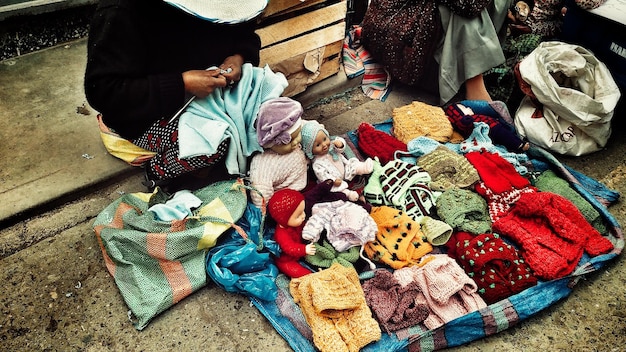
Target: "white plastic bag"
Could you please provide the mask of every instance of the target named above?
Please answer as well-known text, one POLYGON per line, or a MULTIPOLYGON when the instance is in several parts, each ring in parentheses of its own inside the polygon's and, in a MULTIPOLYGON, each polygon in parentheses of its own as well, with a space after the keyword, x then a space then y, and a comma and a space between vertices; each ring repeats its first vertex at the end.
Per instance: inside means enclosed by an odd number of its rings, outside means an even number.
POLYGON ((519 69, 521 78, 530 85, 533 94, 542 105, 542 118, 533 117, 536 107, 528 95, 523 99, 515 115, 515 126, 519 134, 535 144, 560 154, 578 156, 597 151, 605 146, 611 134, 611 119, 620 96, 620 92, 606 65, 598 60, 591 52, 581 46, 552 41, 542 43, 520 62, 519 69))

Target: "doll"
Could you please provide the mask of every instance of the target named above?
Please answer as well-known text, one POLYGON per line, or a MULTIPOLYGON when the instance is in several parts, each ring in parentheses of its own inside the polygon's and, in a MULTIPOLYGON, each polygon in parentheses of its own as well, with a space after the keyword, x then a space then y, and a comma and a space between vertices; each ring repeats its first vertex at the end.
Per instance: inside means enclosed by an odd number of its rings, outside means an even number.
POLYGON ((373 170, 373 160, 369 158, 362 162, 356 158, 347 158, 342 154, 345 149, 346 143, 344 139, 340 137, 335 137, 331 140, 330 135, 323 125, 314 120, 310 120, 303 123, 301 134, 302 138, 301 143, 305 154, 312 162, 312 169, 318 181, 318 182, 330 179, 334 180, 334 184, 331 191, 345 193, 350 201, 358 201, 360 197, 356 191, 349 189, 347 181, 351 181, 356 175, 365 175, 370 174, 373 170))
POLYGON ((315 255, 316 248, 314 243, 305 244, 302 238, 302 233, 306 217, 305 210, 305 198, 301 193, 295 190, 286 188, 275 192, 268 202, 268 211, 270 215, 277 223, 275 230, 274 238, 280 247, 282 253, 275 259, 275 263, 279 271, 291 278, 297 278, 311 273, 311 271, 298 262, 307 255, 315 255))
POLYGON ((249 192, 253 204, 259 207, 262 205, 263 199, 267 200, 271 198, 275 191, 286 188, 290 188, 300 192, 306 187, 308 180, 308 162, 305 156, 300 143, 300 135, 303 109, 300 103, 287 97, 271 99, 261 104, 257 117, 257 136, 259 144, 264 148, 263 152, 254 155, 251 160, 249 175, 251 185, 262 194, 260 195, 256 192, 249 192))

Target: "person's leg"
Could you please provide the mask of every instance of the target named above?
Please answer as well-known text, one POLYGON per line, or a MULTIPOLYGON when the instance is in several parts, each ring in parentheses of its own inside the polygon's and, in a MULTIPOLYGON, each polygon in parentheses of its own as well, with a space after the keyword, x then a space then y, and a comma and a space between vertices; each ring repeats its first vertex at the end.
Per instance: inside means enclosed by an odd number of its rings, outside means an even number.
POLYGON ((179 158, 179 146, 177 126, 177 120, 168 123, 165 119, 154 124, 140 137, 131 141, 134 144, 145 149, 158 153, 145 164, 146 174, 149 180, 156 181, 171 180, 185 174, 206 168, 214 165, 220 161, 225 155, 228 147, 229 139, 224 140, 218 147, 216 152, 212 155, 203 155, 191 158, 183 159, 179 158))
POLYGON ((448 102, 460 91, 461 87, 465 84, 466 99, 490 100, 491 99, 485 87, 482 74, 488 70, 503 63, 505 59, 500 43, 500 31, 507 13, 510 0, 495 0, 475 18, 466 18, 456 14, 446 7, 440 4, 439 9, 445 34, 441 43, 435 55, 435 59, 439 64, 440 71, 439 85, 440 101, 443 105, 448 102))
POLYGON ((478 75, 470 78, 465 81, 465 98, 469 100, 477 100, 492 101, 491 97, 488 92, 485 85, 482 73, 478 75))

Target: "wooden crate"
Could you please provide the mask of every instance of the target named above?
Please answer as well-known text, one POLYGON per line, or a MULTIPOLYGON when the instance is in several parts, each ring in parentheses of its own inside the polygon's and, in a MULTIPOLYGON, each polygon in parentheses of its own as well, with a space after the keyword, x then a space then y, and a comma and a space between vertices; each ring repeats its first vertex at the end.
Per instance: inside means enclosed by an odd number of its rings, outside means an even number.
POLYGON ((311 1, 289 0, 271 0, 262 17, 257 33, 261 37, 262 46, 260 54, 260 66, 269 65, 274 72, 281 72, 286 76, 289 84, 283 95, 288 96, 293 96, 304 91, 309 86, 339 72, 341 51, 346 29, 345 21, 347 10, 346 0, 335 2, 316 0, 311 1))

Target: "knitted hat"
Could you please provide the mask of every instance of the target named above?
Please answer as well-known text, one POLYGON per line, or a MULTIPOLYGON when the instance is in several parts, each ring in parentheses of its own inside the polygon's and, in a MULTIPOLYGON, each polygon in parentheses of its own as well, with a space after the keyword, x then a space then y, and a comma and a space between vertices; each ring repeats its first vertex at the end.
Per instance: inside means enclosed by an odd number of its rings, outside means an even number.
POLYGON ((514 125, 514 121, 505 102, 498 100, 491 101, 477 100, 462 100, 460 103, 465 106, 470 108, 474 113, 479 114, 491 116, 497 116, 501 118, 504 122, 510 125, 514 125))
POLYGON ((428 242, 435 246, 444 245, 450 238, 453 232, 453 230, 451 226, 444 222, 436 219, 434 219, 429 216, 425 216, 420 220, 421 230, 427 238, 428 242))
POLYGON ((453 132, 453 128, 444 111, 441 107, 430 105, 419 101, 415 101, 410 104, 393 109, 393 134, 401 141, 406 143, 415 138, 421 136, 425 136, 440 142, 448 142, 453 132))
POLYGON ((313 159, 314 156, 312 152, 313 145, 320 131, 324 132, 330 140, 330 135, 323 125, 315 120, 308 120, 303 123, 301 133, 302 140, 301 143, 304 151, 306 155, 309 159, 313 159))
POLYGON ((242 0, 238 1, 220 0, 213 0, 209 1, 203 0, 165 0, 165 2, 195 16, 211 22, 218 23, 234 24, 250 20, 261 14, 267 5, 268 0, 242 0))
POLYGON ((269 201, 267 208, 272 218, 280 225, 287 226, 289 219, 304 199, 304 197, 300 192, 290 189, 281 189, 283 190, 276 191, 269 201))
POLYGON ((429 185, 431 189, 442 191, 453 187, 468 188, 480 180, 479 176, 476 170, 468 161, 464 156, 459 154, 440 144, 435 150, 421 157, 417 161, 417 165, 421 167, 429 173, 432 179, 429 185))
POLYGON ((465 231, 475 234, 479 234, 491 232, 491 219, 488 210, 487 202, 477 193, 469 190, 453 188, 445 191, 438 197, 436 205, 437 214, 442 220, 456 230, 465 231))
POLYGON ((517 243, 524 258, 538 278, 548 280, 560 278, 571 273, 576 268, 585 250, 591 257, 610 252, 614 248, 612 243, 604 237, 588 223, 577 208, 567 199, 559 195, 548 192, 523 193, 508 213, 493 224, 493 229, 502 235, 510 238, 517 243))
POLYGON ((430 175, 416 165, 407 163, 399 159, 395 159, 384 165, 380 179, 381 185, 387 204, 404 211, 415 221, 420 221, 421 217, 429 215, 435 203, 435 197, 428 185, 431 180, 430 175))
POLYGON ((323 239, 322 244, 315 243, 316 251, 315 255, 306 255, 304 259, 308 263, 316 267, 323 268, 329 268, 333 263, 338 263, 346 267, 354 267, 353 263, 356 263, 359 257, 360 246, 352 247, 345 251, 339 252, 327 241, 323 239))
POLYGON ((302 124, 301 117, 303 113, 303 108, 300 103, 287 97, 279 97, 265 101, 261 104, 257 116, 257 136, 259 144, 264 148, 270 148, 275 145, 283 145, 288 144, 291 140, 291 134, 297 130, 302 124))
POLYGON ((430 313, 430 310, 426 304, 415 302, 417 296, 421 291, 416 282, 412 282, 405 286, 401 285, 391 272, 385 269, 377 269, 373 278, 365 281, 362 286, 368 306, 370 307, 375 315, 377 320, 387 333, 414 326, 424 321, 430 313))
POLYGON ((575 190, 574 190, 566 180, 557 176, 555 172, 551 170, 546 170, 538 176, 534 182, 534 185, 541 191, 546 191, 558 194, 568 199, 577 207, 588 222, 601 234, 607 231, 606 226, 600 213, 585 199, 575 190))
POLYGON ((476 169, 481 179, 486 184, 484 185, 495 193, 500 193, 514 189, 521 189, 530 185, 529 180, 519 174, 513 165, 497 153, 487 152, 470 152, 464 155, 468 160, 476 169))
POLYGON ((305 318, 313 333, 313 342, 320 351, 357 351, 372 342, 379 340, 381 336, 381 331, 378 322, 372 317, 372 313, 367 305, 356 270, 334 263, 331 267, 290 281, 289 290, 296 304, 298 304, 305 318))
POLYGON ((359 149, 366 155, 372 158, 378 157, 379 160, 383 165, 394 159, 394 153, 397 151, 407 152, 407 147, 406 143, 402 142, 395 137, 389 134, 377 129, 372 125, 368 123, 361 123, 357 129, 358 145, 359 149))
POLYGON ((498 234, 480 234, 476 236, 466 232, 456 232, 447 245, 450 249, 447 254, 455 258, 468 275, 475 281, 478 288, 478 292, 488 304, 494 303, 511 296, 537 284, 537 280, 527 263, 523 260, 516 249, 502 240, 498 234))
POLYGON ((378 230, 375 241, 365 243, 363 249, 367 256, 374 261, 380 262, 386 264, 395 269, 417 264, 421 258, 433 250, 432 246, 421 231, 418 223, 404 212, 400 210, 387 206, 381 206, 372 208, 371 216, 377 224, 378 230))
POLYGON ((525 143, 516 133, 514 127, 495 114, 491 116, 482 114, 472 113, 468 114, 463 109, 463 104, 451 104, 445 111, 448 118, 454 128, 467 138, 470 135, 474 127, 474 122, 485 122, 489 127, 489 136, 495 144, 503 145, 507 150, 514 151, 522 151, 525 143))
POLYGON ((422 266, 415 266, 405 267, 394 271, 394 276, 403 285, 407 285, 411 282, 417 282, 421 290, 421 294, 416 301, 428 303, 431 313, 423 324, 429 329, 434 329, 450 321, 473 311, 486 307, 486 303, 478 293, 476 284, 454 259, 445 254, 434 254, 425 256, 424 260, 429 260, 422 266))

